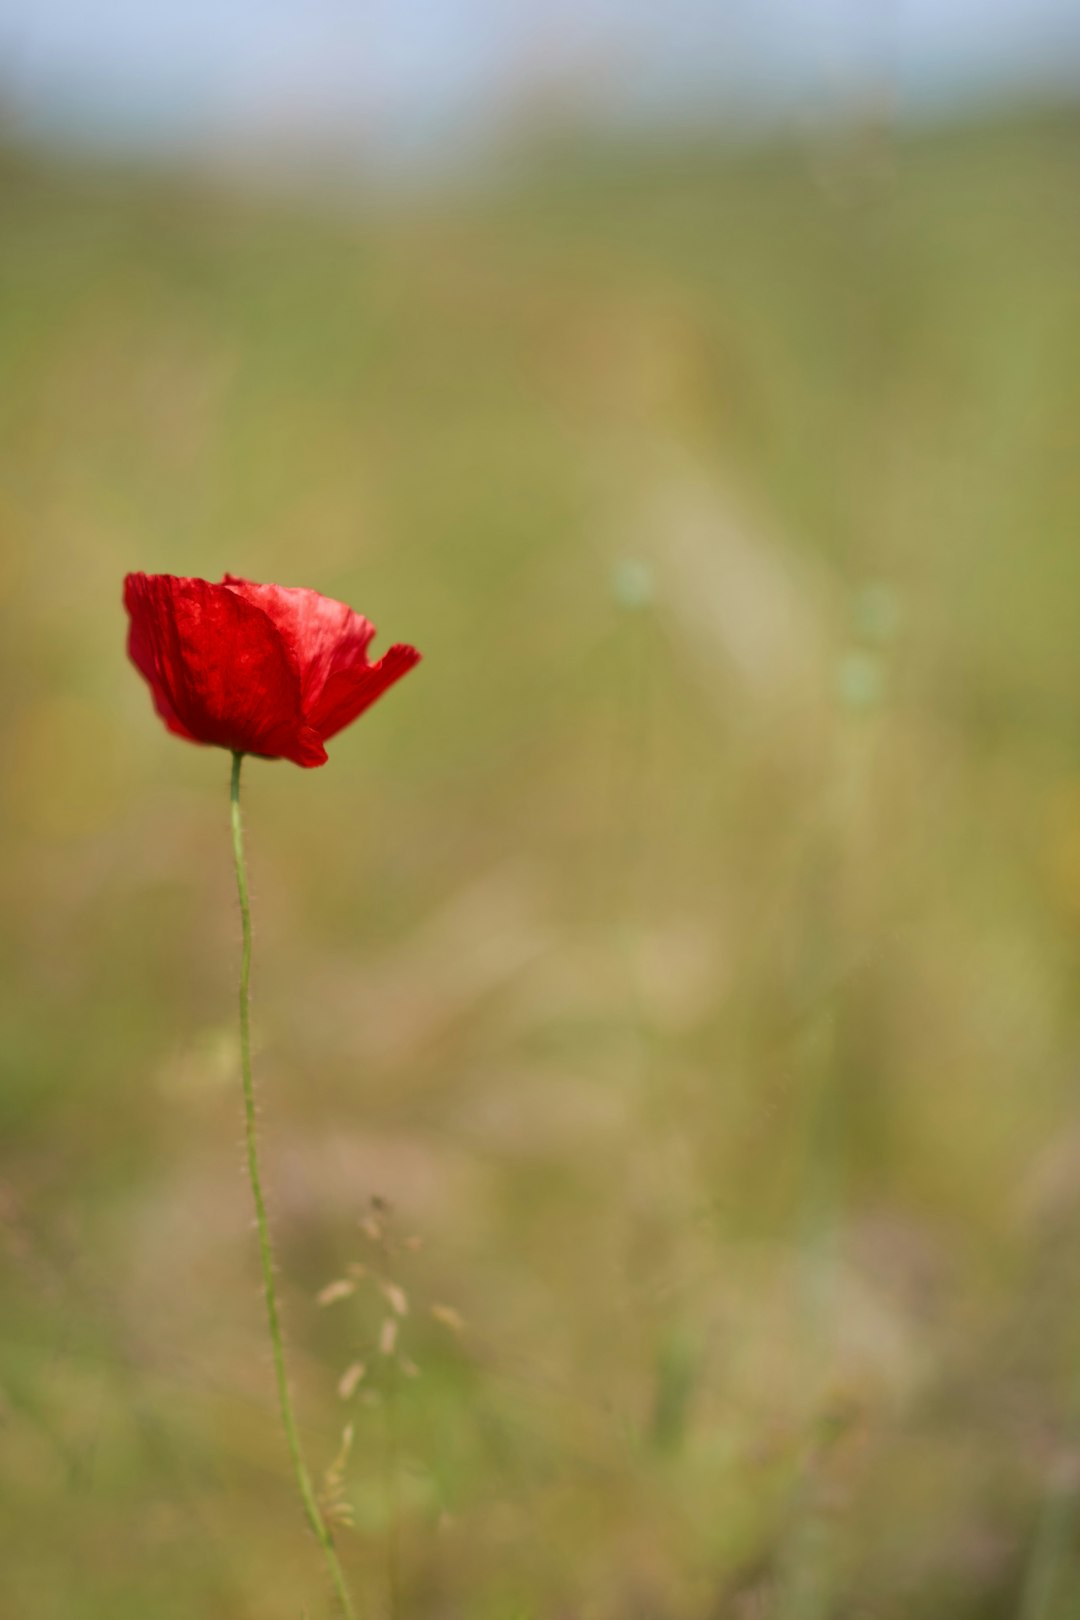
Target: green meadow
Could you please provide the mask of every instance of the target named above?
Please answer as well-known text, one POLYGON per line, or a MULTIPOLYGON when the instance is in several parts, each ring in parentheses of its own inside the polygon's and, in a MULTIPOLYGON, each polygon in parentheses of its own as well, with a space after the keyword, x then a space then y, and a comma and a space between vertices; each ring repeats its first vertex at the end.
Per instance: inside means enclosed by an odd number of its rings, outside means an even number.
POLYGON ((0 163, 0 728, 0 1615, 3 1620, 330 1620, 334 1607, 294 1492, 275 1402, 242 1151, 235 1003, 240 937, 229 846, 228 755, 168 736, 126 654, 121 579, 128 569, 306 584, 348 601, 425 662, 332 745, 325 769, 249 760, 245 810, 255 918, 254 1022, 263 1147, 293 1383, 307 1452, 366 1620, 1067 1620, 1080 1600, 1080 118, 1044 110, 911 132, 871 124, 767 144, 567 140, 480 177, 402 191, 279 193, 219 177, 98 167, 8 150, 0 163))

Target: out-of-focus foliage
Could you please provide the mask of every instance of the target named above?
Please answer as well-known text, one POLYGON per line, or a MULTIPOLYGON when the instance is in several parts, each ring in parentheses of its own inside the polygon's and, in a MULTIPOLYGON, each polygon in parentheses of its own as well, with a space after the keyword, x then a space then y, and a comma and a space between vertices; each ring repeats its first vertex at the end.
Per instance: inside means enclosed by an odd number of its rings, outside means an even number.
POLYGON ((264 1136, 295 1380, 315 1470, 338 1461, 342 1553, 370 1615, 488 1620, 804 1620, 1073 1615, 1079 1583, 1076 1395, 1080 1363, 1080 1107, 1076 991, 1080 880, 1080 209, 1080 123, 1050 116, 904 138, 868 128, 734 156, 707 146, 566 152, 489 191, 320 207, 260 201, 191 181, 69 171, 9 155, 0 174, 0 595, 4 733, 0 1120, 0 1611, 6 1620, 314 1620, 331 1612, 291 1488, 271 1390, 241 1154, 233 1016, 238 937, 227 836, 227 757, 167 737, 124 655, 120 579, 127 568, 302 582, 347 599, 427 661, 308 772, 253 761, 246 769, 264 1136), (387 1198, 392 1232, 424 1241, 388 1256, 360 1223, 387 1198), (378 1342, 404 1303, 394 1357, 378 1342))

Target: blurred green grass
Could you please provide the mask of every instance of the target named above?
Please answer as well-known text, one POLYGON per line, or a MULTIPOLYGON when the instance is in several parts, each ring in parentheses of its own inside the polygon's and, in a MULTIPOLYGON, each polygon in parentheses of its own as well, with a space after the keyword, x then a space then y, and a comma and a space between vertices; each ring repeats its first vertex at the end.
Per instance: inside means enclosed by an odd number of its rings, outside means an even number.
POLYGON ((265 1144, 296 1385, 317 1473, 355 1422, 342 1551, 371 1614, 387 1614, 391 1548, 400 1547, 400 1618, 1068 1617, 1078 1582, 1076 1376, 1080 1361, 1076 948, 1080 903, 1080 465, 1073 440, 1080 411, 1080 120, 1049 112, 903 137, 870 127, 736 153, 706 143, 568 148, 525 162, 501 183, 398 198, 278 202, 194 177, 108 173, 8 153, 1 166, 0 657, 5 675, 0 1040, 0 1614, 7 1620, 298 1620, 331 1612, 290 1488, 274 1410, 241 1162, 232 1012, 239 937, 228 857, 227 758, 168 738, 125 657, 120 581, 128 568, 303 582, 344 598, 427 655, 421 669, 336 743, 324 772, 254 764, 247 783, 265 1144), (359 1225, 377 1194, 425 1244, 399 1261, 412 1304, 401 1342, 421 1374, 387 1390, 370 1298, 318 1308, 315 1293, 365 1252, 359 1225), (376 1400, 339 1401, 337 1378, 359 1356, 376 1400), (462 1312, 461 1337, 429 1314, 433 1302, 462 1312))

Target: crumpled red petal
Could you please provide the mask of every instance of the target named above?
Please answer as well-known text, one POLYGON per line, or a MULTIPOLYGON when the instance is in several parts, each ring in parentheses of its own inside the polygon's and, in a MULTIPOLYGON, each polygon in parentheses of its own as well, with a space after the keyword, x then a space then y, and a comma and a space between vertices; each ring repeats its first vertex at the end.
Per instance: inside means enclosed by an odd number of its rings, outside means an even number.
POLYGON ((308 719, 323 740, 327 740, 353 721, 393 684, 420 662, 421 655, 414 647, 404 644, 395 644, 376 663, 337 669, 330 674, 313 709, 308 712, 308 719))
POLYGON ((346 605, 310 589, 252 582, 227 573, 223 584, 265 612, 279 632, 300 676, 302 708, 316 730, 320 729, 311 718, 329 678, 342 670, 367 667, 366 650, 376 632, 372 623, 346 605))
POLYGON ((367 649, 376 632, 372 623, 344 604, 307 589, 255 583, 227 574, 226 585, 263 609, 276 624, 300 673, 304 715, 324 742, 354 720, 386 690, 420 661, 420 654, 410 646, 396 643, 377 663, 368 662, 367 649))
POLYGON ((193 741, 198 740, 177 714, 158 671, 164 661, 159 657, 158 646, 159 637, 154 634, 153 625, 156 616, 148 601, 149 594, 143 583, 146 576, 128 575, 125 580, 125 605, 129 614, 128 655, 150 687, 155 708, 170 730, 176 734, 193 741))

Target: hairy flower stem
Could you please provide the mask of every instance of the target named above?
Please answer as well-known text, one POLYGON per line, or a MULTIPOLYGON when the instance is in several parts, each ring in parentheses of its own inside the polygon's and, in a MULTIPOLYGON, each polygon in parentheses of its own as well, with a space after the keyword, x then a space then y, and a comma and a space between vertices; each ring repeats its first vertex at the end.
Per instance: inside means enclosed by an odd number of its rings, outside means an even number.
POLYGON ((251 1060, 250 1019, 250 979, 252 944, 251 915, 244 852, 239 790, 243 753, 233 753, 230 802, 233 850, 242 923, 242 952, 239 997, 239 1020, 247 1166, 254 1202, 265 1300, 280 1409, 298 1490, 308 1522, 325 1555, 333 1587, 345 1620, 357 1620, 328 1525, 319 1507, 302 1451, 287 1377, 268 1221, 258 1162, 255 1100, 251 1060))

